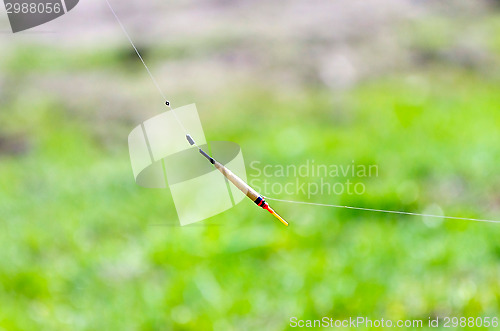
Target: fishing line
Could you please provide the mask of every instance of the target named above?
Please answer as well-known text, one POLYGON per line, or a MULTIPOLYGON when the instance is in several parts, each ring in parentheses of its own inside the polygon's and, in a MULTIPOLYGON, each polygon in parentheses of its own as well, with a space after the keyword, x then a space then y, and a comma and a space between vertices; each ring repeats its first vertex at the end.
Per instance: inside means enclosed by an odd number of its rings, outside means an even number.
MULTIPOLYGON (((259 194, 238 177, 203 151, 195 142, 191 137, 183 124, 172 107, 151 71, 134 43, 127 30, 119 18, 112 6, 108 0, 104 0, 133 48, 138 57, 144 66, 156 88, 165 102, 166 106, 171 110, 177 122, 183 130, 189 143, 199 149, 200 153, 204 156, 221 171, 226 178, 227 178, 258 205, 263 208, 268 210, 284 224, 289 225, 278 214, 274 212, 265 201, 263 196, 259 194)), ((287 200, 271 198, 264 198, 273 201, 296 204, 319 206, 323 207, 340 208, 372 212, 385 213, 434 218, 461 220, 492 223, 500 224, 500 221, 490 220, 437 215, 378 209, 349 206, 315 203, 311 202, 287 200)))
POLYGON ((377 209, 359 207, 339 205, 308 202, 304 201, 300 201, 286 200, 266 197, 267 200, 295 204, 310 205, 323 207, 340 208, 356 210, 374 212, 385 213, 406 215, 413 216, 419 216, 433 218, 460 220, 479 222, 493 223, 500 224, 500 221, 494 220, 479 219, 449 216, 445 216, 429 214, 418 213, 398 211, 377 209))
MULTIPOLYGON (((104 0, 107 4, 110 10, 117 21, 128 40, 140 60, 144 66, 150 77, 153 83, 162 97, 165 102, 165 104, 172 112, 176 120, 181 127, 185 134, 187 135, 189 134, 187 130, 181 121, 172 107, 170 101, 166 97, 165 93, 162 90, 154 76, 140 53, 138 49, 134 43, 127 30, 121 21, 113 8, 108 0, 104 0)), ((194 143, 194 144, 197 148, 199 146, 194 143)))

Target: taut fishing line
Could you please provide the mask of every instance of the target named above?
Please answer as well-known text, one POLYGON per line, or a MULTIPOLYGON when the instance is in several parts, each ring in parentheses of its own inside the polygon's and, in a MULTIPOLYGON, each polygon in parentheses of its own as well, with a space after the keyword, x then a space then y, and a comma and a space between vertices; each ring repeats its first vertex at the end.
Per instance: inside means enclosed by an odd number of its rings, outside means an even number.
MULTIPOLYGON (((105 0, 110 10, 120 26, 134 50, 140 60, 144 66, 152 81, 155 86, 162 97, 164 101, 166 106, 171 110, 177 122, 181 127, 185 134, 188 135, 188 133, 185 127, 181 121, 172 107, 170 102, 166 97, 165 93, 162 90, 154 76, 138 50, 129 34, 113 8, 108 0, 105 0)), ((195 142, 194 145, 198 147, 195 142)))
POLYGON ((356 210, 382 213, 397 214, 413 216, 419 216, 432 218, 436 218, 456 220, 464 220, 469 221, 480 222, 493 223, 500 224, 500 221, 494 220, 480 219, 460 217, 449 216, 428 214, 409 212, 389 210, 376 209, 359 207, 340 205, 328 204, 316 203, 304 201, 299 201, 278 199, 266 197, 268 200, 286 203, 296 204, 317 206, 324 207, 339 208, 356 210))
POLYGON ((324 207, 349 209, 362 211, 383 213, 425 217, 455 220, 461 220, 479 222, 500 224, 500 221, 494 220, 480 219, 439 215, 399 211, 368 208, 340 205, 318 203, 303 201, 286 200, 274 198, 265 197, 258 193, 245 182, 220 163, 203 151, 196 143, 187 130, 167 99, 165 94, 160 87, 158 83, 126 29, 108 0, 104 0, 123 31, 138 57, 144 66, 151 79, 167 106, 174 116, 177 122, 183 130, 190 145, 197 147, 200 153, 212 164, 230 181, 239 189, 260 207, 267 210, 286 226, 289 224, 275 212, 268 204, 265 199, 272 201, 294 204, 324 207))

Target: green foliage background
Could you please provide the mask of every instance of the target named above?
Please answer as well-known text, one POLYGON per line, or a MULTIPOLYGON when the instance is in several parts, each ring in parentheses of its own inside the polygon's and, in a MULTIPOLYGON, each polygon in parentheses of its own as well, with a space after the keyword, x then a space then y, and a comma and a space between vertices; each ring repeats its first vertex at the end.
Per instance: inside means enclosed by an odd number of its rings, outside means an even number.
MULTIPOLYGON (((121 112, 110 99, 92 101, 103 109, 93 110, 85 100, 93 95, 75 95, 79 105, 69 103, 57 93, 38 93, 37 87, 24 88, 32 76, 64 75, 70 85, 74 77, 92 70, 127 81, 139 80, 142 85, 134 91, 110 91, 118 96, 156 97, 139 66, 120 46, 82 53, 55 47, 35 46, 12 46, 0 63, 3 79, 16 87, 4 90, 0 102, 0 327, 9 330, 285 330, 292 315, 306 320, 328 316, 340 319, 357 316, 392 319, 417 319, 426 322, 429 317, 460 316, 500 316, 500 226, 496 224, 436 220, 279 203, 272 204, 292 225, 286 229, 247 200, 236 207, 201 224, 180 228, 169 191, 142 189, 133 182, 126 141, 127 134, 136 124, 163 109, 159 106, 141 113, 121 112)), ((322 85, 308 84, 299 89, 269 86, 258 79, 197 97, 185 90, 173 104, 198 103, 208 140, 231 140, 242 146, 247 165, 256 160, 266 164, 299 164, 312 159, 318 164, 378 164, 379 177, 366 179, 366 195, 314 196, 314 202, 420 212, 439 206, 446 215, 500 219, 500 180, 497 163, 500 157, 500 79, 498 66, 485 70, 433 60, 425 65, 368 79, 347 90, 333 91, 322 85), (265 120, 255 120, 258 109, 265 120)), ((445 22, 431 20, 412 30, 412 47, 434 54, 445 46, 453 29, 445 22)), ((500 18, 494 12, 479 24, 492 31, 486 44, 496 61, 500 55, 500 18)), ((187 55, 167 47, 149 55, 152 65, 187 55)), ((281 196, 286 199, 307 200, 307 196, 281 196)), ((276 182, 285 184, 290 178, 275 178, 276 182)))

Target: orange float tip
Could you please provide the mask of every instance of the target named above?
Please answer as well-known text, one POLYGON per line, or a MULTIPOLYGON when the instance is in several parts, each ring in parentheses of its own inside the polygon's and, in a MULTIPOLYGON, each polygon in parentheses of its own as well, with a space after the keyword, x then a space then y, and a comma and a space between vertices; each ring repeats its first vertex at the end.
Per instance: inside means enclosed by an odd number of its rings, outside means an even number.
POLYGON ((281 216, 274 212, 272 214, 286 226, 289 226, 289 223, 282 218, 281 216))
POLYGON ((273 215, 282 223, 286 226, 289 226, 289 223, 286 221, 271 208, 272 207, 266 206, 268 207, 264 209, 266 209, 273 215))

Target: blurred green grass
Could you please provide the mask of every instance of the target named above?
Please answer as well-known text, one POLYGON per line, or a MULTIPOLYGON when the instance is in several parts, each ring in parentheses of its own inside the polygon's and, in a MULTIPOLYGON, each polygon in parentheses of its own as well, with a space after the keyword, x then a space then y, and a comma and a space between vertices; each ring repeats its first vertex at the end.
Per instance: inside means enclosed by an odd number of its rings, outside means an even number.
MULTIPOLYGON (((147 330, 231 330, 286 329, 292 316, 303 318, 366 316, 376 318, 427 320, 428 316, 500 316, 499 226, 461 221, 423 222, 421 218, 273 203, 292 225, 285 229, 246 200, 231 210, 206 221, 203 226, 175 227, 177 219, 169 191, 147 190, 134 185, 126 145, 127 126, 121 122, 112 149, 102 142, 93 120, 74 114, 55 97, 38 95, 28 101, 15 97, 3 104, 0 119, 4 135, 22 135, 28 149, 19 155, 0 154, 0 225, 0 327, 9 330, 49 329, 54 330, 136 329, 147 330)), ((256 160, 266 164, 301 164, 305 159, 325 164, 378 164, 380 176, 366 180, 367 193, 360 196, 316 196, 313 201, 386 209, 420 211, 436 203, 448 215, 499 219, 500 185, 497 161, 500 156, 500 98, 497 79, 467 69, 441 65, 370 80, 350 91, 336 93, 317 87, 300 91, 270 90, 254 85, 235 88, 203 102, 210 114, 202 117, 209 140, 230 140, 241 144, 247 165, 256 160), (255 122, 256 107, 266 115, 266 121, 255 122), (409 191, 417 191, 416 198, 408 199, 409 191)), ((30 69, 64 71, 82 62, 81 55, 65 54, 66 62, 47 60, 33 62, 32 51, 21 50, 14 65, 7 65, 14 75, 30 69)), ((120 52, 97 55, 76 70, 105 67, 121 58, 120 52)), ((306 201, 301 195, 278 197, 306 201)), ((286 183, 290 178, 276 178, 277 182, 286 183)))

